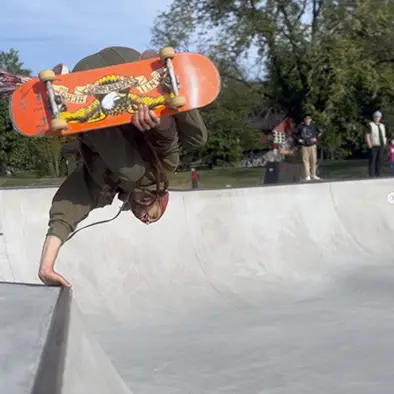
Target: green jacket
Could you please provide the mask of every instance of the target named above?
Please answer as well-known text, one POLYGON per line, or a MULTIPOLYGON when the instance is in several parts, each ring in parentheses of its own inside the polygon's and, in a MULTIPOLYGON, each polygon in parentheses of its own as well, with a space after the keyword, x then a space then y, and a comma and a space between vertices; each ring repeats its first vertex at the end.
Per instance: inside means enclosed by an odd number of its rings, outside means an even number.
MULTIPOLYGON (((63 243, 76 228, 79 223, 87 217, 92 210, 112 204, 114 198, 117 193, 120 199, 136 187, 155 189, 156 185, 155 172, 150 162, 151 158, 138 137, 142 133, 131 125, 129 126, 95 131, 78 136, 79 149, 82 157, 82 162, 74 172, 70 174, 57 191, 53 199, 49 214, 49 228, 47 234, 57 236, 63 243)), ((151 130, 148 136, 167 172, 174 172, 180 163, 180 147, 190 149, 203 147, 207 140, 207 130, 198 110, 176 114, 171 128, 165 131, 151 130)))
MULTIPOLYGON (((171 127, 166 130, 155 129, 142 133, 131 124, 123 126, 100 130, 79 134, 77 139, 82 159, 81 163, 74 172, 70 174, 57 191, 53 199, 49 214, 49 228, 46 234, 56 236, 64 243, 82 220, 86 218, 92 210, 112 204, 113 200, 116 195, 123 201, 136 187, 151 190, 156 190, 156 171, 153 164, 156 160, 152 155, 152 147, 156 153, 165 171, 174 173, 180 162, 180 148, 195 149, 204 146, 207 140, 207 129, 197 109, 174 115, 171 127)), ((137 52, 128 48, 117 47, 105 49, 98 54, 89 56, 78 63, 74 70, 76 71, 129 61, 134 61, 137 52)))

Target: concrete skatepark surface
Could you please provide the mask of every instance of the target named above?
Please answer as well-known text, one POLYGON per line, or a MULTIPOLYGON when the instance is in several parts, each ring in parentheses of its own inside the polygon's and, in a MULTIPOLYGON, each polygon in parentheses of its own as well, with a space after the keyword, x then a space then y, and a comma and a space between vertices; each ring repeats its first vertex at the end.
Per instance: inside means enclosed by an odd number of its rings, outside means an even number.
MULTIPOLYGON (((0 319, 0 387, 29 387, 28 379, 14 378, 8 371, 13 366, 36 368, 36 349, 40 332, 47 332, 49 311, 58 309, 57 315, 70 314, 68 324, 57 322, 58 329, 67 328, 68 338, 60 392, 64 394, 103 393, 137 394, 286 393, 393 393, 394 381, 392 367, 394 360, 394 274, 393 255, 394 205, 388 204, 387 195, 394 190, 393 179, 374 180, 171 193, 168 211, 160 222, 147 227, 135 220, 130 213, 123 213, 113 222, 83 230, 61 249, 56 267, 73 285, 69 310, 55 306, 66 296, 63 290, 41 286, 24 286, 23 283, 38 284, 37 267, 47 225, 50 202, 56 190, 51 188, 0 190, 0 279, 0 298, 3 315, 0 319), (5 337, 11 339, 13 345, 5 346, 5 337), (9 365, 2 361, 8 357, 15 364, 9 365)), ((115 200, 113 205, 93 212, 83 225, 114 216, 121 202, 115 200)), ((31 393, 20 389, 6 393, 31 393)))

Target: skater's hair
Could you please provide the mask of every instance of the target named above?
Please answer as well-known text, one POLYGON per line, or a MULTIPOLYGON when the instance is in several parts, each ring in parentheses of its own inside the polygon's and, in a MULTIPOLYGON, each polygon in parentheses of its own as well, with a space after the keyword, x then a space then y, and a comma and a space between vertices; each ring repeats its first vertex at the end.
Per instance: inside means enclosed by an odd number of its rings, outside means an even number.
POLYGON ((169 184, 168 178, 166 172, 160 159, 155 149, 147 137, 145 133, 143 133, 145 143, 149 148, 150 153, 151 151, 150 163, 155 170, 156 178, 156 196, 155 200, 159 199, 163 193, 167 191, 169 184), (165 183, 163 189, 161 189, 161 183, 165 183))

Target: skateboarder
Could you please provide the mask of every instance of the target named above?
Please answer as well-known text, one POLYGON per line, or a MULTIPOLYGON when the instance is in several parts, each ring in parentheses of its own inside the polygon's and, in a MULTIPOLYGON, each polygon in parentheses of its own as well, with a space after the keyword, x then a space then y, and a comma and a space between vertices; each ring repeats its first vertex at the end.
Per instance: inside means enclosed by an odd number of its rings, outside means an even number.
MULTIPOLYGON (((116 127, 78 134, 77 138, 82 162, 76 170, 70 174, 55 194, 49 213, 49 226, 43 246, 39 270, 39 277, 44 284, 70 286, 69 282, 54 270, 54 264, 61 246, 72 236, 78 224, 87 217, 92 210, 112 204, 116 195, 123 203, 120 211, 131 210, 137 219, 147 224, 158 221, 165 212, 169 198, 167 173, 175 171, 180 162, 180 146, 189 149, 202 147, 207 142, 207 130, 198 110, 193 110, 158 119, 145 105, 137 109, 131 125, 116 127)), ((141 54, 131 48, 111 47, 82 59, 75 67, 73 72, 130 62, 158 55, 152 51, 141 54)))

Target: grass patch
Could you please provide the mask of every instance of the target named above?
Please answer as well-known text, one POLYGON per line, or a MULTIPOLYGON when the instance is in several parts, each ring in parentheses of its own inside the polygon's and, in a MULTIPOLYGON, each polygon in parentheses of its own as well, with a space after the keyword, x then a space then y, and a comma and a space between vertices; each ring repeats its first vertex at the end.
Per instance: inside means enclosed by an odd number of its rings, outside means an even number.
MULTIPOLYGON (((319 173, 322 178, 331 179, 341 180, 362 179, 369 178, 368 171, 368 160, 339 160, 337 161, 326 161, 319 164, 319 173)), ((384 159, 382 167, 382 176, 390 176, 389 163, 384 159)))
MULTIPOLYGON (((207 170, 203 170, 199 171, 201 180, 201 187, 206 189, 215 188, 224 188, 229 186, 236 187, 258 186, 263 184, 264 176, 264 168, 252 168, 248 169, 242 168, 219 168, 221 169, 207 170)), ((185 172, 181 173, 171 174, 170 183, 172 189, 190 189, 191 185, 191 176, 190 172, 185 172)))
POLYGON ((59 186, 62 182, 64 178, 49 178, 22 177, 17 176, 13 177, 0 177, 0 187, 4 188, 7 187, 24 187, 28 186, 32 187, 37 186, 59 186))
MULTIPOLYGON (((199 170, 201 179, 201 188, 207 189, 218 188, 224 188, 228 186, 235 187, 246 187, 263 185, 265 168, 234 168, 219 168, 212 170, 199 170)), ((319 163, 319 174, 323 179, 334 180, 342 180, 361 179, 368 178, 368 164, 367 160, 344 160, 342 161, 325 161, 319 163)), ((0 177, 0 187, 4 188, 9 187, 44 186, 51 186, 58 187, 65 178, 49 178, 51 177, 37 178, 33 174, 23 173, 13 177, 0 177)), ((170 176, 170 181, 171 189, 191 189, 191 176, 190 172, 179 172, 170 176)), ((382 168, 382 176, 390 176, 389 164, 385 161, 382 168)))

